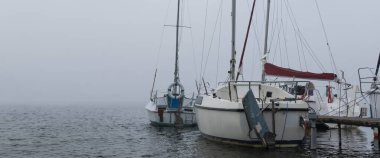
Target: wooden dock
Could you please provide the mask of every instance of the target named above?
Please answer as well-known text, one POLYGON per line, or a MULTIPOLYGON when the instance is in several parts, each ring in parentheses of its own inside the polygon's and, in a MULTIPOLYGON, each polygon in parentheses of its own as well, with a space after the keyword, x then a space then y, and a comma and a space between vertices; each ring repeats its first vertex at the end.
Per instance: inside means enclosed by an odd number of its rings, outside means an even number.
POLYGON ((362 126, 369 127, 380 127, 380 119, 378 118, 365 118, 351 117, 347 117, 329 116, 318 116, 316 121, 318 122, 329 123, 334 123, 338 124, 362 126))
MULTIPOLYGON (((309 118, 311 125, 311 144, 310 148, 313 150, 316 149, 317 145, 316 141, 317 133, 316 126, 316 122, 329 123, 334 123, 338 125, 339 139, 339 148, 341 148, 341 125, 351 125, 369 127, 376 128, 380 129, 380 119, 378 118, 369 118, 349 117, 329 116, 318 116, 314 113, 309 113, 309 118)), ((379 143, 379 147, 380 145, 380 141, 378 141, 379 143)))

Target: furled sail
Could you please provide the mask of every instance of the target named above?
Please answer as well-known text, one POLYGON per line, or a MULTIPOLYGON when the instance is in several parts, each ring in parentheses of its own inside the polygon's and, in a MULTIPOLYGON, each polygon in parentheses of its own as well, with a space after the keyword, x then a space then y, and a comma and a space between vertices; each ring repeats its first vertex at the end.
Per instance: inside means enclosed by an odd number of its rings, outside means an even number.
POLYGON ((317 73, 300 71, 287 68, 280 67, 269 63, 265 63, 264 68, 265 66, 265 71, 266 75, 278 76, 287 77, 291 77, 307 79, 330 80, 334 80, 337 76, 336 74, 332 73, 317 73))

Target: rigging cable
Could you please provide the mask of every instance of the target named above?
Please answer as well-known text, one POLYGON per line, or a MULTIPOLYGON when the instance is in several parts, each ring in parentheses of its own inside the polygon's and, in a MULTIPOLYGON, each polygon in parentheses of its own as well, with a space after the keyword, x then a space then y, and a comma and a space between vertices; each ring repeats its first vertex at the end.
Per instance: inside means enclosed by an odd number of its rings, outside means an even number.
MULTIPOLYGON (((272 63, 275 63, 275 61, 277 58, 277 51, 279 51, 279 58, 280 64, 283 68, 285 62, 287 58, 288 64, 287 64, 289 67, 289 58, 286 50, 285 53, 286 59, 283 58, 283 54, 282 41, 280 37, 281 34, 284 34, 285 28, 284 30, 283 19, 283 4, 281 0, 279 3, 275 3, 278 1, 276 1, 272 3, 276 5, 274 5, 274 11, 275 9, 274 15, 276 15, 276 17, 273 23, 271 24, 275 23, 274 27, 273 25, 273 30, 276 30, 272 32, 271 37, 272 38, 269 47, 272 48, 272 44, 274 44, 274 54, 272 59, 272 63), (274 43, 275 36, 277 39, 274 43)), ((285 36, 284 37, 284 46, 286 42, 285 36)))
MULTIPOLYGON (((283 55, 283 51, 282 47, 283 43, 282 45, 282 40, 280 40, 281 34, 284 29, 283 30, 283 25, 282 20, 283 22, 282 15, 283 17, 282 13, 283 9, 282 2, 281 0, 279 6, 281 7, 277 10, 280 10, 278 11, 279 13, 279 17, 280 17, 278 21, 279 21, 279 31, 277 35, 279 48, 281 63, 282 67, 284 67, 283 60, 285 64, 286 60, 282 57, 283 55)), ((287 56, 286 52, 284 52, 284 55, 287 56)))
MULTIPOLYGON (((159 57, 161 53, 162 46, 163 40, 164 42, 163 38, 165 31, 165 25, 163 25, 162 28, 160 38, 160 40, 158 52, 156 58, 155 68, 157 69, 159 62, 160 57, 159 59, 159 57)), ((168 16, 169 8, 172 1, 170 0, 167 7, 165 16, 164 21, 164 23, 166 23, 168 16)))
POLYGON ((240 60, 238 71, 236 78, 236 81, 238 81, 239 76, 242 72, 242 68, 244 56, 245 52, 248 39, 251 26, 252 22, 253 15, 256 2, 256 0, 254 0, 253 3, 250 16, 249 22, 247 30, 245 39, 243 48, 240 60))
POLYGON ((271 42, 269 47, 271 48, 273 43, 275 44, 273 51, 274 51, 273 60, 272 60, 274 64, 278 51, 279 56, 280 66, 283 66, 282 57, 281 43, 280 39, 281 29, 281 23, 278 21, 281 21, 282 17, 282 13, 279 8, 279 6, 282 8, 281 4, 275 3, 278 1, 274 1, 276 2, 273 2, 274 6, 274 12, 273 16, 276 15, 276 18, 272 24, 275 23, 273 30, 274 30, 271 36, 271 42), (272 41, 276 38, 274 37, 277 36, 277 40, 275 42, 277 43, 275 43, 272 41), (275 32, 277 32, 276 34, 275 36, 275 32))
POLYGON ((283 37, 284 41, 285 53, 287 61, 287 65, 289 69, 290 68, 289 55, 288 56, 287 44, 286 35, 286 31, 284 27, 284 23, 282 14, 283 12, 283 6, 282 8, 283 4, 283 1, 281 1, 281 25, 283 37))
POLYGON ((337 72, 337 68, 334 57, 333 56, 329 42, 326 30, 321 14, 319 6, 317 0, 314 0, 318 11, 318 13, 321 23, 324 33, 324 34, 326 41, 326 42, 330 56, 331 59, 330 59, 332 63, 331 63, 333 68, 336 74, 337 72))
MULTIPOLYGON (((273 7, 272 7, 273 12, 272 16, 273 22, 271 24, 271 30, 272 30, 270 39, 269 44, 269 49, 273 48, 272 47, 273 42, 274 44, 273 40, 275 39, 275 35, 274 35, 277 29, 274 28, 277 28, 278 20, 278 14, 276 17, 276 21, 275 18, 274 19, 276 13, 277 15, 278 13, 278 11, 276 5, 277 7, 276 3, 277 4, 275 0, 273 3, 272 1, 273 7)), ((275 59, 277 59, 276 56, 277 58, 277 53, 276 49, 277 51, 278 38, 276 41, 277 43, 274 49, 273 50, 274 54, 273 52, 272 63, 275 63, 275 59)), ((280 59, 281 61, 281 56, 280 59)))
MULTIPOLYGON (((195 74, 195 80, 198 79, 198 74, 199 76, 197 69, 198 71, 196 62, 197 61, 196 59, 194 43, 194 38, 193 34, 192 29, 190 29, 190 33, 192 45, 192 46, 193 62, 195 74)), ((188 17, 190 24, 192 23, 191 16, 190 12, 189 5, 185 5, 187 6, 187 10, 189 15, 189 19, 188 17)), ((187 2, 189 1, 184 1, 187 2)))
POLYGON ((205 40, 207 24, 208 8, 208 0, 206 0, 206 12, 204 21, 203 36, 203 41, 202 50, 201 63, 200 74, 199 78, 200 76, 200 82, 202 79, 203 63, 204 57, 205 40))
MULTIPOLYGON (((186 27, 182 24, 184 23, 183 21, 184 17, 183 19, 184 15, 184 5, 182 5, 180 7, 181 7, 180 11, 179 26, 179 31, 180 29, 179 33, 178 37, 179 35, 178 53, 180 49, 180 46, 182 42, 183 27, 186 27)), ((183 0, 180 0, 181 2, 181 4, 185 4, 183 2, 183 0)))
MULTIPOLYGON (((258 49, 258 52, 262 52, 261 48, 262 44, 261 46, 258 33, 259 32, 258 29, 258 27, 253 27, 254 29, 254 34, 256 38, 257 46, 256 48, 258 49)), ((255 21, 254 26, 256 24, 257 25, 258 24, 257 19, 259 18, 255 18, 255 21)))
MULTIPOLYGON (((302 43, 302 38, 301 36, 302 34, 299 28, 298 24, 294 15, 293 9, 292 8, 290 4, 289 5, 289 1, 288 3, 289 7, 296 26, 295 32, 297 36, 295 36, 299 39, 301 52, 304 59, 304 61, 305 67, 307 72, 308 70, 306 60, 304 48, 305 47, 302 43)), ((299 61, 301 62, 300 64, 303 62, 299 61)), ((300 56, 299 58, 301 58, 300 56)))
MULTIPOLYGON (((306 58, 304 48, 305 47, 302 43, 302 38, 301 36, 302 34, 299 28, 298 24, 294 15, 293 9, 292 8, 288 0, 288 4, 290 11, 290 12, 293 18, 293 20, 295 24, 296 28, 294 28, 295 32, 296 38, 299 38, 295 40, 297 40, 297 43, 299 39, 300 45, 300 47, 304 60, 305 67, 307 72, 308 70, 306 60, 306 58)), ((301 60, 300 62, 300 66, 302 64, 301 60)), ((300 56, 299 57, 300 59, 300 56)))
MULTIPOLYGON (((259 31, 260 28, 259 24, 265 24, 263 23, 259 23, 258 20, 261 17, 257 16, 261 14, 256 14, 256 16, 257 18, 253 19, 255 20, 253 23, 253 29, 254 33, 253 37, 253 41, 256 41, 257 46, 255 47, 254 46, 253 52, 255 52, 255 48, 257 50, 257 52, 263 52, 261 48, 264 45, 260 44, 261 39, 258 33, 258 32, 262 32, 264 31, 259 31)), ((252 55, 252 61, 255 61, 257 59, 261 59, 262 57, 261 53, 254 53, 252 55), (257 55, 257 57, 254 56, 257 55)), ((250 71, 251 75, 250 75, 252 79, 254 78, 255 74, 255 72, 254 71, 250 71)), ((265 19, 265 10, 263 9, 264 14, 262 14, 264 19, 265 19)), ((256 62, 252 62, 252 67, 254 67, 256 62)), ((265 4, 263 2, 263 8, 265 8, 265 4)), ((248 8, 251 8, 249 5, 248 8)))
POLYGON ((220 15, 222 7, 222 3, 220 3, 219 9, 216 20, 213 31, 211 38, 210 45, 208 50, 207 55, 205 62, 203 71, 202 75, 202 79, 206 71, 206 68, 208 61, 209 56, 211 51, 212 45, 214 38, 214 37, 216 30, 220 15))
MULTIPOLYGON (((219 32, 218 43, 217 58, 216 74, 215 81, 216 87, 218 83, 218 81, 219 68, 220 56, 220 48, 221 38, 222 22, 223 12, 221 12, 219 24, 219 32)), ((221 9, 223 6, 223 0, 221 0, 221 9)))
POLYGON ((299 65, 302 72, 302 64, 300 56, 300 51, 299 46, 300 48, 298 41, 296 28, 296 24, 295 19, 292 18, 295 18, 291 16, 292 11, 290 7, 290 4, 287 4, 290 2, 286 1, 285 2, 286 10, 288 14, 287 14, 292 25, 296 42, 297 54, 299 62, 297 62, 301 65, 299 65))
POLYGON ((326 70, 322 63, 318 59, 315 55, 315 53, 311 48, 311 47, 307 41, 306 42, 305 37, 302 36, 302 34, 300 34, 302 37, 303 41, 302 39, 302 42, 306 47, 309 51, 307 51, 317 65, 323 72, 326 72, 326 70))
MULTIPOLYGON (((314 61, 320 69, 324 72, 326 72, 326 70, 323 65, 318 59, 315 55, 315 53, 311 48, 307 41, 306 40, 306 39, 301 32, 297 23, 295 20, 295 17, 290 5, 288 1, 289 0, 286 0, 288 4, 287 7, 289 11, 287 12, 290 12, 292 17, 293 17, 295 25, 297 29, 296 32, 298 33, 299 39, 301 42, 305 47, 305 48, 309 50, 310 51, 307 51, 311 56, 314 61)), ((289 15, 290 17, 290 14, 289 15)))
MULTIPOLYGON (((277 10, 276 4, 278 3, 274 3, 277 1, 273 1, 275 2, 272 2, 273 8, 272 6, 273 13, 271 18, 272 20, 273 18, 273 22, 270 23, 271 27, 270 31, 271 30, 272 30, 271 32, 269 44, 268 50, 269 49, 273 46, 272 45, 274 38, 274 33, 276 32, 277 22, 278 21, 274 20, 275 19, 275 15, 277 12, 276 8, 277 10)), ((277 15, 276 18, 278 17, 277 15)))

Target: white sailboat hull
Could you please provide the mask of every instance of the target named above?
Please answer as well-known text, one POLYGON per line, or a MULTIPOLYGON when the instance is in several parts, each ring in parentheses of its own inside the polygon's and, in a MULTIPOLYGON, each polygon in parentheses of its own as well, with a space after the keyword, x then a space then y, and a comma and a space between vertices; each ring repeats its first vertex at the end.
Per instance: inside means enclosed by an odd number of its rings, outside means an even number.
MULTIPOLYGON (((247 120, 242 104, 237 102, 232 102, 228 100, 219 99, 208 96, 204 96, 201 104, 196 103, 195 108, 197 118, 198 127, 201 133, 208 138, 228 143, 251 146, 258 147, 263 147, 261 141, 254 132, 254 130, 250 131, 247 120)), ((302 142, 305 134, 305 130, 300 124, 300 119, 308 114, 307 107, 294 108, 296 105, 288 104, 289 109, 281 108, 275 114, 275 120, 274 124, 276 137, 276 147, 294 147, 300 145, 302 142)), ((271 110, 265 110, 263 114, 270 131, 273 131, 272 112, 271 110)))
MULTIPOLYGON (((371 90, 370 91, 369 97, 370 99, 370 106, 372 106, 372 117, 375 118, 380 118, 380 90, 377 90, 373 89, 371 90)), ((374 128, 374 138, 378 139, 379 137, 379 132, 378 128, 374 128)))
MULTIPOLYGON (((162 118, 161 120, 160 115, 159 115, 156 104, 153 102, 149 102, 146 106, 148 117, 152 125, 161 126, 175 126, 176 124, 176 116, 177 110, 167 110, 163 111, 162 118)), ((181 110, 183 111, 178 112, 179 115, 183 121, 183 126, 196 126, 196 117, 194 112, 192 111, 185 111, 181 110)))

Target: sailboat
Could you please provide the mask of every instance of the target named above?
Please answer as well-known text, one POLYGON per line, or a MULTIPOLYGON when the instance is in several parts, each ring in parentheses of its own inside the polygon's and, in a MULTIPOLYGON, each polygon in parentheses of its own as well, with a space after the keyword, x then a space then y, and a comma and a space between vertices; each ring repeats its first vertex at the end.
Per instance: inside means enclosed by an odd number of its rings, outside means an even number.
MULTIPOLYGON (((363 103, 362 102, 362 97, 358 94, 360 94, 359 86, 355 85, 347 84, 349 83, 341 82, 343 83, 338 83, 337 89, 337 93, 339 93, 334 96, 331 96, 332 92, 331 87, 327 87, 327 91, 328 93, 327 98, 327 102, 321 103, 319 104, 324 105, 326 105, 327 109, 327 111, 322 111, 321 109, 321 115, 331 116, 344 117, 355 117, 359 118, 360 117, 362 118, 367 116, 367 114, 366 113, 362 113, 362 111, 367 109, 363 103)), ((328 123, 327 124, 329 128, 329 129, 336 128, 338 128, 338 124, 328 123)), ((342 127, 347 128, 355 128, 359 126, 346 125, 342 125, 342 127)))
MULTIPOLYGON (((308 81, 266 81, 266 75, 276 75, 289 76, 297 78, 312 79, 316 78, 321 79, 333 80, 337 75, 330 73, 319 73, 303 72, 290 69, 282 68, 267 62, 266 57, 268 50, 268 35, 270 0, 267 3, 266 26, 265 31, 264 54, 262 61, 262 72, 261 81, 239 81, 235 75, 235 34, 236 12, 236 0, 232 0, 232 49, 230 62, 229 81, 224 82, 217 87, 211 95, 206 94, 198 96, 195 103, 195 109, 198 127, 202 135, 209 139, 234 144, 257 147, 295 147, 300 145, 303 141, 305 134, 305 123, 308 119, 309 106, 302 96, 307 92, 312 89, 312 84, 308 81), (303 86, 303 89, 298 88, 303 86)), ((253 11, 253 5, 251 16, 253 11)))
MULTIPOLYGON (((180 0, 178 0, 177 13, 177 24, 175 25, 176 29, 176 42, 175 61, 174 82, 168 86, 167 93, 162 96, 157 96, 157 92, 154 96, 152 87, 150 102, 145 107, 147 111, 149 119, 152 125, 161 126, 174 126, 178 127, 189 126, 196 126, 196 121, 195 114, 193 110, 194 101, 193 97, 189 98, 185 96, 185 91, 184 87, 180 82, 178 61, 179 45, 179 27, 180 0)), ((154 87, 155 80, 154 78, 153 87, 154 87)))

